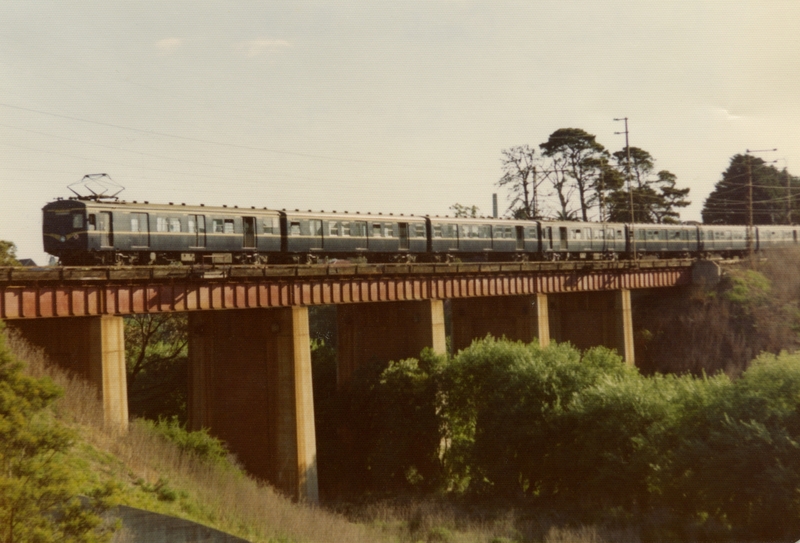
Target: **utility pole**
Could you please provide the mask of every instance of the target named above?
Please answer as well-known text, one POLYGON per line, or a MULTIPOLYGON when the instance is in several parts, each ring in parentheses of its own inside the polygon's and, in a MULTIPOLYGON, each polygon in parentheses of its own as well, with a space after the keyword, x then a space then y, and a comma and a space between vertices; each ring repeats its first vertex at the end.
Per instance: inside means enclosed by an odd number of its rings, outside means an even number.
POLYGON ((788 225, 792 224, 791 214, 792 216, 792 202, 790 180, 790 176, 788 170, 788 163, 786 159, 787 158, 783 158, 784 164, 784 172, 786 180, 786 189, 787 193, 786 197, 787 201, 787 218, 786 220, 788 225))
POLYGON ((615 132, 616 135, 623 134, 625 135, 626 161, 626 175, 629 191, 629 197, 631 221, 631 242, 634 261, 637 259, 636 245, 634 225, 635 221, 633 198, 633 192, 631 176, 630 159, 629 134, 628 127, 628 117, 622 118, 614 118, 613 121, 624 121, 625 128, 624 132, 615 132))
POLYGON ((777 151, 777 147, 773 149, 755 150, 746 149, 746 162, 748 181, 748 219, 747 242, 748 253, 751 260, 753 259, 754 243, 753 195, 752 162, 751 153, 768 152, 772 152, 777 151))

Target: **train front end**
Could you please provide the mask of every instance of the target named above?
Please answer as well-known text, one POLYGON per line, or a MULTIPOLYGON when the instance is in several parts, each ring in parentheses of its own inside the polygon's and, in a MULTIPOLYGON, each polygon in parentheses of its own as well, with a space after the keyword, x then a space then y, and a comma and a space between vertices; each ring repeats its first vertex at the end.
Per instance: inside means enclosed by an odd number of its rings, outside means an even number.
POLYGON ((86 203, 79 200, 70 199, 51 202, 43 206, 43 237, 44 251, 59 258, 62 263, 79 263, 70 261, 76 260, 77 255, 86 254, 89 248, 86 203))

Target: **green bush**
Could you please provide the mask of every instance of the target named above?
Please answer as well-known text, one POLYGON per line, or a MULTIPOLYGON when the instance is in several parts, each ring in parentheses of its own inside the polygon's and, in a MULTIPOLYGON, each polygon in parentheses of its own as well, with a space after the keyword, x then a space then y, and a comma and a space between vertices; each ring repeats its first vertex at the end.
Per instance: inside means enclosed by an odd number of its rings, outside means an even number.
POLYGON ((676 427, 676 446, 672 453, 672 463, 666 471, 664 487, 671 502, 682 515, 696 517, 699 528, 710 525, 722 531, 734 533, 743 537, 768 539, 795 534, 800 530, 800 355, 763 355, 736 381, 719 381, 703 403, 684 401, 684 412, 676 427))
POLYGON ((215 437, 209 435, 206 429, 198 431, 188 431, 175 417, 171 419, 159 419, 158 421, 142 420, 144 425, 165 439, 176 444, 181 450, 213 463, 222 464, 228 463, 228 451, 223 442, 215 437))

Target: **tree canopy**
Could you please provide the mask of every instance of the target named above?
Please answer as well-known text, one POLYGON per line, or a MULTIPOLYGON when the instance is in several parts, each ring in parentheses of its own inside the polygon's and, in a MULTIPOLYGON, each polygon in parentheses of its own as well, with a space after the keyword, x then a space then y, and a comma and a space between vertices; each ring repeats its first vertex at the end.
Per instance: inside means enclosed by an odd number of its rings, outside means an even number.
POLYGON ((21 266, 20 262, 16 259, 16 245, 10 241, 0 240, 0 266, 21 266))
POLYGON ((631 199, 635 222, 660 223, 678 222, 680 208, 690 205, 687 198, 690 188, 677 188, 677 177, 667 170, 656 170, 654 157, 647 151, 637 147, 630 147, 630 167, 626 148, 612 154, 596 140, 596 136, 578 128, 562 128, 553 132, 546 142, 539 144, 541 154, 535 155, 535 149, 525 144, 503 150, 501 159, 503 174, 497 184, 508 189, 510 204, 508 214, 518 218, 552 218, 567 220, 631 222, 631 199), (629 190, 627 181, 629 174, 631 181, 629 190))
POLYGON ((786 168, 782 171, 758 157, 738 154, 732 157, 728 167, 705 202, 702 212, 703 222, 709 224, 749 224, 749 184, 752 177, 752 204, 754 224, 788 224, 800 217, 797 212, 800 207, 797 202, 797 197, 800 190, 800 179, 790 175, 786 168))

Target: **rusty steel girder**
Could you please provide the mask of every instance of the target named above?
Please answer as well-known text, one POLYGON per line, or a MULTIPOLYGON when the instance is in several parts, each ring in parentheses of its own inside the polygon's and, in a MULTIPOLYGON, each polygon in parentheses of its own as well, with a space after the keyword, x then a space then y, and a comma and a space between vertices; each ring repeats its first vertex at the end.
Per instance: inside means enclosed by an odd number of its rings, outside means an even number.
POLYGON ((109 315, 299 306, 495 296, 506 296, 628 289, 663 288, 691 284, 691 261, 530 263, 508 264, 398 264, 204 268, 180 267, 108 268, 0 268, 0 319, 15 319, 109 315))

